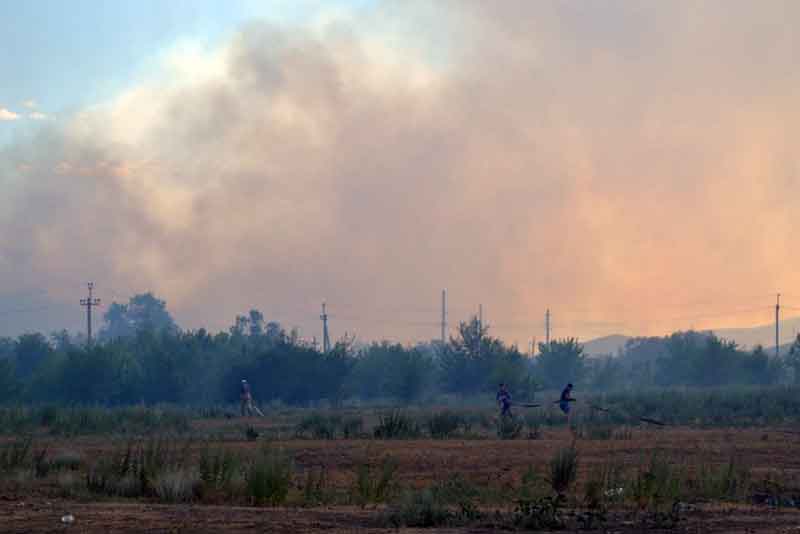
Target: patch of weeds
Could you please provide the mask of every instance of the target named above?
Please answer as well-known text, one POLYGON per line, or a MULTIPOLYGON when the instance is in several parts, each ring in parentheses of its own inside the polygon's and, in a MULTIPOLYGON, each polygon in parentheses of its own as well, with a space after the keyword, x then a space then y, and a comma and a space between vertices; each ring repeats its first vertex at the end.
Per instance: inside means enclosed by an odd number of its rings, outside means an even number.
POLYGON ((359 416, 344 417, 341 424, 342 434, 345 439, 354 439, 358 438, 362 435, 364 423, 363 422, 363 418, 359 416))
POLYGON ((568 489, 574 482, 577 476, 578 458, 577 450, 574 445, 558 450, 551 460, 549 466, 549 482, 554 492, 560 496, 565 494, 568 489))
POLYGON ((659 454, 654 452, 648 464, 640 466, 636 475, 630 483, 626 491, 636 502, 641 510, 662 511, 666 505, 671 505, 678 501, 683 490, 684 482, 684 474, 681 469, 659 454))
POLYGON ((751 484, 751 474, 749 468, 738 464, 732 456, 727 463, 720 466, 713 466, 702 463, 697 472, 696 489, 700 497, 709 499, 732 500, 740 500, 748 494, 751 484))
POLYGON ((561 511, 562 498, 559 496, 554 497, 550 496, 531 500, 525 499, 519 499, 512 515, 512 522, 515 527, 528 530, 542 530, 559 529, 564 528, 564 523, 561 511))
POLYGON ((524 423, 511 417, 505 417, 501 416, 497 422, 497 436, 501 439, 516 439, 521 435, 524 423))
POLYGON ((295 427, 295 435, 300 438, 323 439, 335 439, 337 433, 337 429, 341 426, 341 417, 337 416, 328 416, 318 413, 314 413, 303 418, 295 427))
POLYGON ((18 469, 29 466, 32 453, 32 437, 29 436, 17 439, 9 444, 5 445, 0 448, 0 472, 5 473, 9 473, 18 469))
POLYGON ((81 476, 77 473, 73 471, 63 471, 58 473, 57 484, 62 498, 72 498, 81 494, 84 488, 84 482, 81 476))
POLYGON ((464 425, 465 421, 464 417, 452 411, 442 411, 444 412, 435 413, 429 416, 426 422, 430 436, 435 439, 446 439, 455 436, 464 425))
POLYGON ((374 429, 374 437, 378 439, 407 439, 419 437, 421 433, 419 426, 409 415, 398 410, 395 410, 379 416, 379 423, 374 429))
POLYGON ((199 495, 201 487, 201 481, 198 472, 193 469, 178 469, 176 470, 168 470, 155 476, 152 482, 152 485, 155 496, 161 501, 171 503, 178 503, 189 502, 199 495))
POLYGON ((370 503, 381 503, 385 501, 393 489, 394 479, 399 464, 391 456, 386 456, 381 463, 379 470, 373 469, 368 463, 364 463, 358 466, 356 472, 356 478, 351 493, 351 501, 363 507, 370 503))
POLYGON ((86 473, 86 487, 90 492, 125 497, 156 496, 154 481, 164 472, 184 469, 190 457, 189 452, 190 442, 181 443, 165 438, 154 438, 144 442, 128 442, 125 447, 113 450, 110 455, 99 459, 86 473))
POLYGON ((84 459, 80 452, 69 450, 62 450, 53 455, 50 461, 51 468, 56 471, 77 471, 84 465, 84 459))
POLYGON ((221 491, 230 492, 232 488, 232 482, 239 470, 241 463, 240 458, 231 451, 227 450, 221 446, 213 450, 209 445, 201 451, 198 465, 199 471, 199 477, 205 489, 215 491, 221 491))
POLYGON ((292 479, 293 465, 291 459, 282 452, 267 448, 262 450, 258 457, 246 467, 245 476, 247 494, 254 503, 260 505, 267 504, 275 506, 283 503, 287 498, 292 479))
POLYGON ((326 469, 323 466, 318 469, 308 469, 303 487, 303 503, 308 506, 314 506, 328 504, 333 501, 333 495, 329 483, 326 469))
POLYGON ((260 434, 259 433, 251 424, 244 429, 244 434, 247 440, 249 441, 253 441, 257 440, 260 434))
POLYGON ((389 508, 386 515, 386 522, 393 527, 407 527, 426 528, 446 526, 453 522, 454 514, 441 499, 437 498, 434 492, 429 489, 407 492, 399 502, 389 508))

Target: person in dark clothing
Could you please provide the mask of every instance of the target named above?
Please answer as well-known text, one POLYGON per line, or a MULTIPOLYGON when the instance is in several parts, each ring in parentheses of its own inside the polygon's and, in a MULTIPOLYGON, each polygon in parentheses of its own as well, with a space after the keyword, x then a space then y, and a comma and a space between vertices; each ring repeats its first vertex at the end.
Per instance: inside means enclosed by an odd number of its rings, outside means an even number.
POLYGON ((559 403, 559 407, 562 411, 564 413, 569 416, 571 408, 570 403, 575 400, 571 397, 571 393, 574 386, 569 382, 562 392, 559 403))
POLYGON ((496 396, 497 401, 499 406, 501 410, 501 417, 513 417, 511 410, 512 401, 512 397, 506 386, 506 384, 502 383, 498 392, 496 396))

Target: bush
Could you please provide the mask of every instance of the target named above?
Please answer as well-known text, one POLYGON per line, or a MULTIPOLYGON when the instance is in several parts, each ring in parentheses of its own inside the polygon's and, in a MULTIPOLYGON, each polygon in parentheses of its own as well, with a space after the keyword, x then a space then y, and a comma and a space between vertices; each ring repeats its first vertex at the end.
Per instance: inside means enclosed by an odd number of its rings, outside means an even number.
POLYGON ((178 470, 170 470, 156 475, 152 482, 152 486, 155 494, 161 501, 172 503, 190 502, 199 493, 201 482, 199 475, 195 470, 189 469, 180 469, 178 470))
POLYGON ((78 452, 70 450, 62 450, 53 456, 50 461, 51 468, 57 471, 69 470, 76 471, 80 469, 84 462, 83 456, 78 452))
POLYGON ((379 416, 379 422, 374 431, 375 438, 380 439, 406 439, 418 437, 421 433, 418 424, 408 415, 400 411, 396 410, 379 416))
POLYGON ((287 498, 292 479, 293 465, 291 459, 281 452, 267 448, 263 450, 255 460, 246 467, 245 476, 247 494, 255 504, 269 504, 275 506, 283 503, 287 498))
POLYGON ((241 462, 238 456, 232 452, 221 447, 214 450, 207 446, 200 454, 199 463, 199 477, 202 482, 205 489, 220 490, 226 491, 230 490, 233 479, 237 473, 241 462))
POLYGON ((342 424, 342 431, 344 439, 352 439, 360 437, 363 432, 363 419, 357 415, 343 419, 342 424))
POLYGON ((341 426, 341 418, 337 416, 327 416, 316 413, 305 417, 296 425, 295 430, 296 436, 301 438, 310 437, 314 439, 335 439, 337 433, 337 429, 341 426))
POLYGON ((32 454, 32 439, 29 435, 28 437, 20 438, 0 448, 0 472, 7 473, 30 465, 32 454))
POLYGON ((648 464, 640 467, 627 492, 635 499, 641 509, 649 508, 657 511, 665 505, 670 505, 680 498, 684 483, 684 474, 669 461, 656 452, 652 455, 648 464))
POLYGON ((154 438, 144 442, 128 442, 124 448, 117 448, 107 457, 101 458, 87 471, 86 482, 87 488, 90 492, 125 497, 156 496, 154 483, 164 472, 184 470, 189 459, 189 441, 182 445, 167 438, 154 438))
POLYGON ((524 423, 513 418, 509 417, 499 417, 497 424, 497 434, 500 439, 516 439, 521 435, 524 423))
POLYGON ((449 411, 437 413, 430 416, 427 420, 427 426, 431 437, 435 439, 445 439, 451 437, 457 433, 460 428, 466 426, 465 418, 459 414, 449 411))
POLYGON ((408 492, 400 502, 388 510, 387 517, 387 522, 394 527, 406 527, 427 528, 445 526, 452 522, 454 515, 442 500, 438 498, 429 488, 421 491, 408 492))
POLYGON ((561 503, 561 498, 557 497, 543 497, 536 499, 529 500, 523 499, 519 500, 513 514, 513 523, 515 527, 530 530, 553 530, 560 529, 564 527, 560 509, 561 503))
POLYGON ((304 504, 312 506, 326 504, 332 501, 331 489, 328 486, 328 478, 324 467, 321 467, 317 470, 311 469, 307 470, 305 482, 303 486, 303 498, 304 504))
POLYGON ((363 507, 370 503, 379 503, 384 502, 392 490, 392 486, 398 465, 396 461, 390 456, 385 456, 380 466, 380 470, 377 474, 368 463, 364 463, 358 466, 356 473, 356 479, 351 494, 351 500, 363 507))
POLYGON ((573 444, 572 446, 558 450, 550 462, 550 476, 549 481, 553 490, 559 495, 563 495, 569 488, 575 480, 577 475, 578 459, 577 451, 573 444))

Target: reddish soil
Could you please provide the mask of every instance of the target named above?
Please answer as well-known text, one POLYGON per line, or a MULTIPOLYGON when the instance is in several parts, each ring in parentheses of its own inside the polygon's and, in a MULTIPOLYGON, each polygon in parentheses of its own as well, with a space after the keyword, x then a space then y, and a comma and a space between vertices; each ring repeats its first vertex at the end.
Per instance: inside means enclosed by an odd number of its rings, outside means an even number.
MULTIPOLYGON (((82 533, 131 532, 358 532, 397 531, 386 526, 381 509, 338 506, 323 508, 268 508, 198 505, 164 505, 145 502, 81 501, 58 499, 53 488, 5 483, 0 490, 0 532, 78 532, 82 533), (62 524, 61 516, 68 511, 76 518, 71 525, 62 524)), ((409 441, 337 440, 332 441, 290 440, 271 442, 271 446, 282 448, 294 458, 299 484, 305 468, 325 467, 333 487, 344 490, 351 485, 356 467, 366 462, 375 465, 388 454, 398 462, 397 482, 403 487, 422 487, 456 474, 483 486, 501 489, 515 487, 529 465, 542 471, 556 450, 573 442, 567 429, 545 430, 539 440, 417 440, 409 441)), ((621 463, 631 469, 644 463, 655 450, 677 463, 693 469, 702 464, 723 464, 733 456, 739 464, 748 466, 756 478, 774 474, 785 480, 800 481, 800 438, 784 429, 718 429, 661 428, 655 429, 634 429, 630 440, 576 440, 580 462, 578 492, 591 469, 609 462, 621 463)), ((712 533, 755 532, 800 532, 800 510, 793 508, 774 509, 765 505, 726 505, 698 504, 688 507, 671 531, 712 533)), ((78 451, 90 462, 115 444, 108 437, 84 437, 73 439, 41 438, 36 446, 47 445, 49 451, 78 451)), ((604 528, 608 532, 656 531, 645 515, 632 511, 613 512, 604 528)), ((234 439, 222 442, 225 447, 253 454, 263 443, 234 439)), ((467 528, 438 530, 442 532, 487 532, 493 530, 491 522, 478 523, 467 528)), ((232 437, 242 422, 222 421, 217 426, 230 428, 232 437)))

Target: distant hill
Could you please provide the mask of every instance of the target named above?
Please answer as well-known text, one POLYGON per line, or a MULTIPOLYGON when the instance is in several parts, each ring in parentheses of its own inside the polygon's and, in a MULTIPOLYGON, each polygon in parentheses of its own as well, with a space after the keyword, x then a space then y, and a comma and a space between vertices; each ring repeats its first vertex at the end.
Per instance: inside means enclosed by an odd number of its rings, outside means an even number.
POLYGON ((595 339, 582 343, 584 349, 584 353, 588 356, 602 356, 609 355, 616 356, 619 349, 623 348, 625 344, 631 338, 628 336, 616 334, 595 339))
MULTIPOLYGON (((774 352, 775 342, 775 323, 748 328, 723 328, 709 330, 719 337, 730 341, 734 341, 743 349, 751 349, 760 344, 771 354, 774 352)), ((598 338, 581 343, 587 356, 617 355, 619 349, 623 348, 625 344, 632 337, 623 335, 616 334, 598 338)), ((794 317, 780 321, 780 354, 786 354, 800 331, 800 317, 794 317)))
MULTIPOLYGON (((759 344, 766 348, 775 346, 775 325, 774 323, 751 328, 714 329, 713 331, 717 336, 725 339, 734 341, 743 348, 751 349, 759 344)), ((783 320, 780 323, 780 345, 791 344, 800 330, 800 316, 783 320)))

